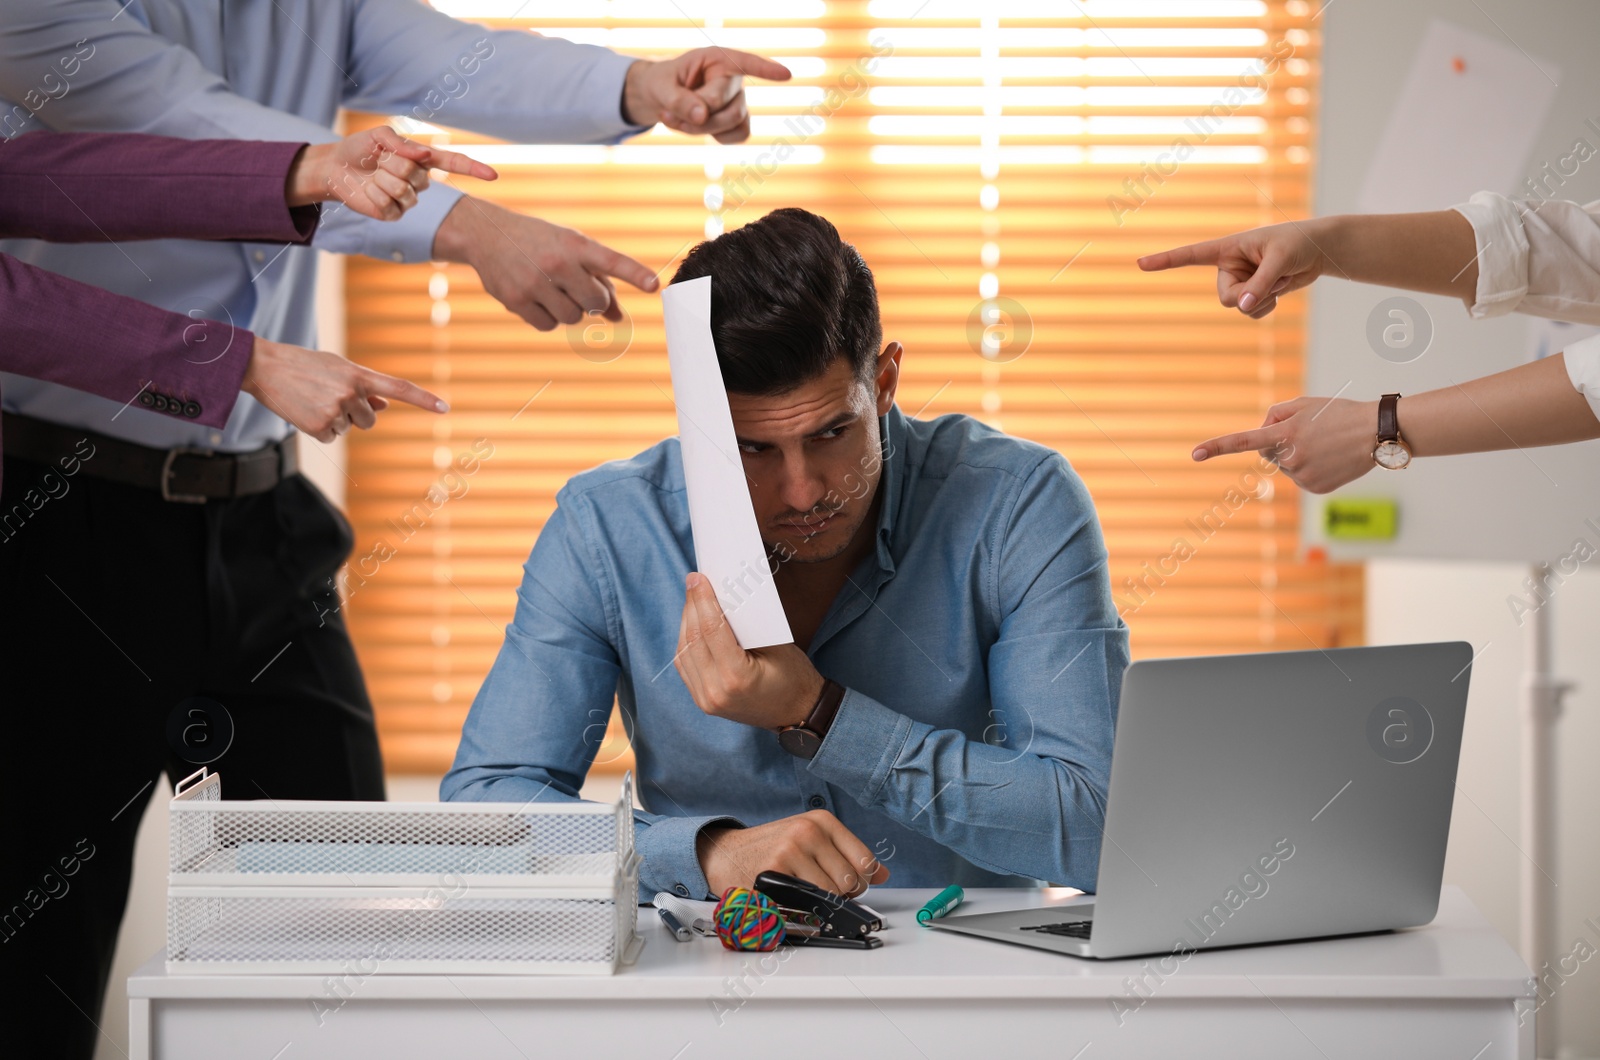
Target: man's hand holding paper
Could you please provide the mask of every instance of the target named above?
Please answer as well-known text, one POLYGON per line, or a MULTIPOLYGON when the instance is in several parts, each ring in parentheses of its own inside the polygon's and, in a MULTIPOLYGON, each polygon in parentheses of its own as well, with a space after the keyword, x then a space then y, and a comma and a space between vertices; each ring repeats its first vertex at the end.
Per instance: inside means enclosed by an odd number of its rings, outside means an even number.
POLYGON ((706 577, 693 572, 688 579, 676 667, 697 706, 708 715, 772 731, 803 721, 820 695, 825 681, 804 651, 794 644, 781 644, 749 651, 741 647, 706 577))

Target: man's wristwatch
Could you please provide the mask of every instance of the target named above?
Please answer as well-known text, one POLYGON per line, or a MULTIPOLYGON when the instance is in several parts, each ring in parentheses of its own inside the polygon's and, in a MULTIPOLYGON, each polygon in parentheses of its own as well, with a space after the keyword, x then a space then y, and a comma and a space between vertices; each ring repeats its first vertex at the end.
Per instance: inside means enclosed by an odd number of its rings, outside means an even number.
POLYGON ((1399 430, 1397 410, 1399 394, 1382 395, 1378 411, 1377 442, 1372 454, 1373 461, 1380 467, 1391 470, 1399 470, 1407 467, 1412 455, 1399 430))
POLYGON ((825 679, 823 688, 816 703, 805 719, 799 724, 785 727, 778 732, 779 745, 789 753, 805 760, 812 759, 820 748, 839 709, 846 690, 843 686, 831 680, 825 679))

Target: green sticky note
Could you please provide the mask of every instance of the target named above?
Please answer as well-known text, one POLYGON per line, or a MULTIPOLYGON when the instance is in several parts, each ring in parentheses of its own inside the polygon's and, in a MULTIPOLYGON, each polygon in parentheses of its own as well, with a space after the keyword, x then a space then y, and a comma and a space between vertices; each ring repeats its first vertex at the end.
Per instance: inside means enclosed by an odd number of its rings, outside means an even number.
POLYGON ((1323 524, 1325 535, 1331 539, 1390 540, 1397 535, 1398 503, 1390 499, 1362 499, 1340 498, 1327 500, 1324 505, 1323 524))

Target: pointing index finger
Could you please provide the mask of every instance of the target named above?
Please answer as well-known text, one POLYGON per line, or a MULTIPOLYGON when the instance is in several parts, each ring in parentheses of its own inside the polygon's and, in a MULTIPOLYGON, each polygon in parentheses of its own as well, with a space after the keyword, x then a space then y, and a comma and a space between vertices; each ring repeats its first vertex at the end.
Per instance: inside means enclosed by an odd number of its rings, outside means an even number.
POLYGON ((1200 443, 1194 450, 1192 456, 1198 462, 1215 456, 1235 454, 1274 448, 1283 443, 1285 432, 1281 427, 1274 426, 1221 436, 1200 443))
POLYGON ((788 81, 792 75, 788 68, 779 63, 755 54, 741 51, 718 48, 720 55, 741 74, 752 76, 771 81, 788 81))
POLYGON ((581 263, 590 273, 621 279, 643 291, 652 292, 658 288, 659 282, 654 272, 638 261, 591 240, 583 251, 581 263))
POLYGON ((436 395, 407 380, 369 370, 367 374, 367 393, 404 402, 426 410, 441 413, 448 411, 448 404, 436 395))
POLYGON ((383 145, 389 150, 398 155, 422 166, 470 176, 487 181, 497 179, 498 173, 492 168, 461 153, 428 146, 408 139, 393 138, 390 143, 383 145))
POLYGON ((1221 241, 1213 240, 1195 244, 1187 245, 1142 257, 1136 260, 1139 267, 1145 271, 1161 271, 1166 269, 1196 265, 1216 265, 1219 261, 1221 249, 1221 241))
POLYGON ((418 160, 431 167, 448 172, 467 175, 481 180, 492 181, 498 178, 498 173, 493 168, 462 153, 434 148, 428 148, 428 157, 418 160))

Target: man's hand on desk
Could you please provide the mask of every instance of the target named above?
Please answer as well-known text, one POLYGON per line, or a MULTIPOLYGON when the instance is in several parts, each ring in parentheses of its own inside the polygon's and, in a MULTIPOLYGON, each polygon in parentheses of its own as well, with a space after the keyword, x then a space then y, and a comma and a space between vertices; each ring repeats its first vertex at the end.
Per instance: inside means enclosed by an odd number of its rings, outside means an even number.
POLYGON ((660 285, 654 273, 644 265, 575 231, 467 196, 448 212, 436 233, 433 254, 436 259, 470 264, 479 274, 487 291, 510 310, 540 331, 578 323, 586 313, 600 313, 614 322, 623 318, 610 277, 619 278, 646 292, 655 291, 660 285))
POLYGON ((696 853, 712 894, 721 895, 729 886, 752 887, 759 872, 774 870, 792 875, 835 893, 854 898, 870 885, 886 882, 890 874, 867 847, 827 810, 817 810, 748 828, 707 827, 697 837, 696 853))
POLYGON ((820 696, 825 682, 805 653, 794 643, 747 651, 740 646, 707 579, 697 572, 689 574, 675 665, 696 704, 709 715, 773 731, 805 721, 820 696))
POLYGON ((671 60, 656 62, 638 60, 626 72, 622 103, 622 117, 632 125, 651 126, 658 122, 687 135, 709 134, 722 143, 744 142, 750 134, 749 110, 744 95, 743 78, 747 75, 775 81, 787 81, 792 73, 783 65, 753 54, 716 47, 691 50, 671 60))

